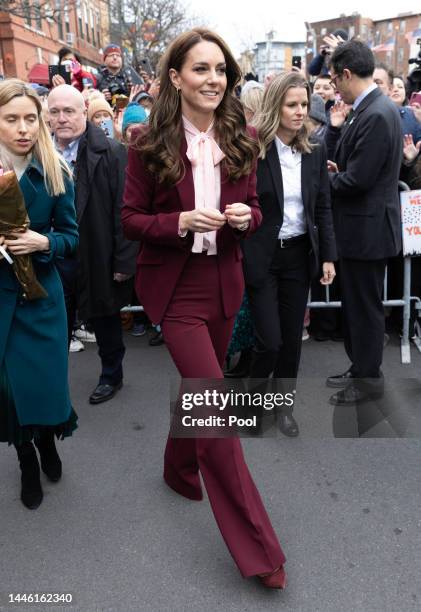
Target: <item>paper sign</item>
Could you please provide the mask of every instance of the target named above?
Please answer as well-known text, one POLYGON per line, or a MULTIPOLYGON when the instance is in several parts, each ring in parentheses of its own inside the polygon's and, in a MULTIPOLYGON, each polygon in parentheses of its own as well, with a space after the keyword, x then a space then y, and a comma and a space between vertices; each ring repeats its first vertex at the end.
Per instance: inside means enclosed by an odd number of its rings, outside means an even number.
POLYGON ((403 255, 421 255, 421 190, 415 190, 413 191, 403 191, 400 193, 401 203, 403 242, 403 255))

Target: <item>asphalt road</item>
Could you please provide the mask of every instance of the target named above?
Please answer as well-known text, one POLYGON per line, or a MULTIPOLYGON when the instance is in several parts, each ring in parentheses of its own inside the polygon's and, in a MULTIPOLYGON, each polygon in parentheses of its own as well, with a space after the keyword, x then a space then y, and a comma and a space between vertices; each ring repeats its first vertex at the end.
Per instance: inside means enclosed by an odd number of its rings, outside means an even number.
MULTIPOLYGON (((57 605, 7 605, 8 593, 72 593, 74 602, 63 609, 86 611, 207 611, 388 612, 421 610, 421 535, 420 438, 413 418, 418 406, 421 411, 421 355, 413 348, 411 365, 402 367, 396 338, 385 348, 384 377, 398 407, 413 403, 398 424, 391 419, 378 420, 363 437, 333 438, 334 408, 327 403, 330 392, 324 385, 324 376, 345 370, 348 364, 341 343, 304 343, 301 372, 304 399, 296 412, 302 430, 299 439, 281 437, 243 440, 247 460, 286 554, 289 585, 285 592, 265 591, 255 579, 242 579, 223 543, 207 502, 189 502, 168 489, 161 478, 163 449, 169 421, 169 383, 176 373, 165 347, 149 347, 146 338, 126 337, 125 386, 112 401, 91 407, 86 400, 97 382, 98 362, 95 345, 87 345, 85 352, 71 355, 71 389, 81 425, 72 438, 58 444, 64 466, 63 481, 54 485, 43 480, 45 498, 37 511, 26 510, 19 501, 19 473, 14 449, 3 447, 0 456, 2 478, 0 546, 0 610, 58 609, 57 605)), ((354 413, 348 434, 358 431, 354 413)))

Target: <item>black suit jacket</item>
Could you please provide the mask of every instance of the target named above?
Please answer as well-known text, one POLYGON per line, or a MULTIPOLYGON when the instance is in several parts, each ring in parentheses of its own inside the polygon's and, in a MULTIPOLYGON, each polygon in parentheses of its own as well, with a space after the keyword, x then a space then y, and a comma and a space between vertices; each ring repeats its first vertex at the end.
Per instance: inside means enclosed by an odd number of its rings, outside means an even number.
MULTIPOLYGON (((263 216, 262 224, 255 234, 242 243, 244 258, 243 262, 246 284, 256 287, 264 285, 278 240, 279 232, 283 222, 284 201, 282 172, 275 142, 272 142, 268 149, 265 159, 259 159, 257 169, 257 193, 263 216)), ((323 146, 317 144, 310 154, 302 154, 301 178, 303 202, 308 232, 312 247, 309 254, 309 263, 312 276, 319 274, 320 262, 333 261, 337 258, 330 200, 330 193, 325 150, 323 146)))
POLYGON ((335 160, 338 166, 339 172, 330 175, 332 194, 332 207, 339 255, 346 258, 362 260, 375 260, 395 256, 401 249, 400 205, 398 191, 398 182, 402 156, 402 131, 400 118, 396 106, 377 88, 368 94, 360 104, 349 124, 344 126, 335 151, 335 160))

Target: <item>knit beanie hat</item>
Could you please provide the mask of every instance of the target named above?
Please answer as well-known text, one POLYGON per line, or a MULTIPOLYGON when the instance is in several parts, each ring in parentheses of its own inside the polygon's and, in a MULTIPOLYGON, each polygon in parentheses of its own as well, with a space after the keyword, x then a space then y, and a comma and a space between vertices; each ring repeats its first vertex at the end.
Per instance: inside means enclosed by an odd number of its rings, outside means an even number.
POLYGON ((121 47, 114 43, 111 43, 105 47, 103 52, 104 60, 106 56, 112 53, 118 53, 116 54, 122 55, 121 47))
POLYGON ((130 102, 126 108, 123 115, 122 130, 123 135, 128 127, 133 124, 143 123, 147 123, 148 119, 147 115, 144 108, 136 102, 130 102))
POLYGON ((97 111, 102 111, 107 112, 110 116, 111 119, 113 119, 113 113, 111 108, 107 101, 103 98, 94 98, 89 104, 87 111, 87 117, 90 122, 97 111))
POLYGON ((317 94, 311 94, 311 107, 309 113, 309 117, 320 123, 325 124, 327 123, 326 113, 325 108, 325 104, 321 96, 317 94))

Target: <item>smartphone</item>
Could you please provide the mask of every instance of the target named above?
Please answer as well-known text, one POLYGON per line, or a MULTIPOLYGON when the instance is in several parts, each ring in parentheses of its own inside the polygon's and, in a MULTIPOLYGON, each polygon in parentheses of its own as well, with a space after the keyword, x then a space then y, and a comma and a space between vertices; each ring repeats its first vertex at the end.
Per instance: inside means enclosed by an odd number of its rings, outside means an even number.
POLYGON ((52 86, 52 80, 53 76, 58 75, 62 76, 67 84, 71 85, 71 75, 70 66, 66 65, 49 65, 48 68, 50 86, 52 86))
POLYGON ((415 103, 421 105, 421 93, 413 92, 411 96, 409 104, 412 105, 415 103))
POLYGON ((117 97, 116 100, 115 106, 117 111, 124 110, 122 109, 126 108, 129 102, 129 98, 127 97, 117 97))
POLYGON ((152 67, 149 58, 144 58, 140 60, 140 65, 141 69, 150 75, 154 74, 153 73, 152 67))
POLYGON ((84 77, 83 76, 82 81, 83 86, 88 88, 89 89, 93 89, 93 82, 90 78, 84 77))
POLYGON ((101 130, 102 129, 108 138, 113 138, 114 136, 114 128, 112 118, 104 120, 100 123, 101 130))
POLYGON ((301 70, 302 66, 302 60, 301 56, 293 56, 292 59, 292 66, 296 67, 301 70))

